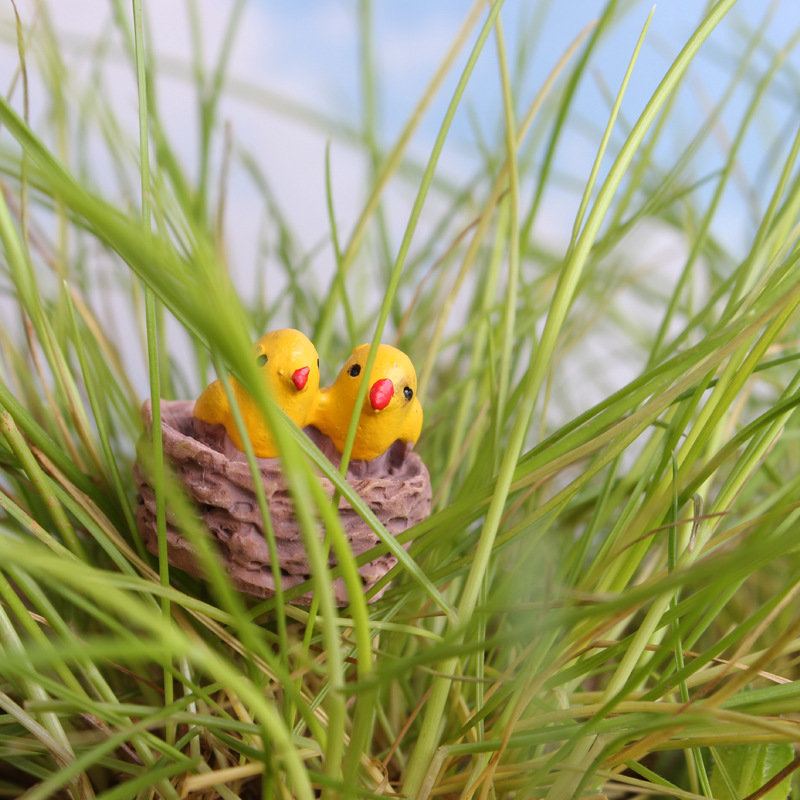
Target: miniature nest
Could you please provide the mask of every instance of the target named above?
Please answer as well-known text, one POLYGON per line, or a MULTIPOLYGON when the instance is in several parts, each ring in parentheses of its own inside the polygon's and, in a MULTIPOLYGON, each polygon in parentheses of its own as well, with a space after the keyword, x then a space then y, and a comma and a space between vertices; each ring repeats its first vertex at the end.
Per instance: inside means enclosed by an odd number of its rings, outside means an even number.
MULTIPOLYGON (((220 555, 235 586, 242 591, 263 598, 273 597, 275 587, 272 568, 261 517, 245 455, 234 447, 222 426, 206 424, 192 416, 193 401, 161 401, 164 452, 215 540, 220 555)), ((419 456, 398 440, 384 455, 372 461, 353 461, 346 479, 391 533, 398 534, 431 514, 431 489, 429 473, 419 456)), ((290 496, 277 459, 257 459, 274 528, 283 589, 290 588, 310 579, 310 568, 290 496)), ((137 524, 151 553, 158 553, 155 496, 144 470, 137 462, 134 471, 138 487, 137 524)), ((339 502, 339 515, 352 551, 357 556, 380 543, 377 536, 342 497, 339 502)), ((201 577, 202 573, 191 546, 167 515, 167 544, 170 564, 201 577)), ((386 553, 358 568, 366 591, 373 587, 396 563, 396 557, 386 553)), ((304 429, 335 464, 339 458, 329 439, 312 427, 304 429)), ((335 599, 340 606, 349 602, 343 579, 334 580, 335 599)), ((146 429, 153 420, 148 401, 141 408, 146 429)), ((324 477, 320 478, 327 493, 332 496, 334 486, 324 477)), ((298 598, 297 602, 310 603, 310 592, 298 598)), ((383 587, 370 598, 376 601, 387 587, 383 587)), ((333 553, 328 563, 337 564, 333 553)))

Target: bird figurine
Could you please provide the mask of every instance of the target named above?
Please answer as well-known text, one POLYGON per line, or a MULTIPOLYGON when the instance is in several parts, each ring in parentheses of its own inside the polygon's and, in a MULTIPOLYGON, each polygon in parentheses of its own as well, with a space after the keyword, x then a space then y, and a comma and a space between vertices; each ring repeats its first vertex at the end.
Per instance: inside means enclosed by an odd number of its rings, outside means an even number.
MULTIPOLYGON (((407 355, 393 346, 380 343, 371 373, 368 378, 369 388, 360 414, 356 436, 351 457, 356 460, 372 460, 381 455, 397 440, 414 444, 420 435, 423 419, 422 407, 417 397, 417 379, 414 367, 407 355)), ((338 451, 342 452, 360 384, 366 377, 364 373, 370 345, 362 344, 355 348, 332 385, 319 391, 308 422, 330 438, 338 451)))
MULTIPOLYGON (((320 379, 318 354, 312 342, 300 331, 293 329, 281 329, 264 334, 255 344, 255 357, 263 378, 273 398, 291 420, 301 428, 308 424, 308 417, 318 395, 320 379)), ((235 378, 231 378, 231 385, 256 456, 263 458, 276 457, 278 452, 268 425, 255 401, 235 378)), ((221 382, 217 379, 205 389, 194 404, 193 414, 196 418, 207 423, 223 425, 229 437, 239 450, 245 449, 237 428, 221 382)))

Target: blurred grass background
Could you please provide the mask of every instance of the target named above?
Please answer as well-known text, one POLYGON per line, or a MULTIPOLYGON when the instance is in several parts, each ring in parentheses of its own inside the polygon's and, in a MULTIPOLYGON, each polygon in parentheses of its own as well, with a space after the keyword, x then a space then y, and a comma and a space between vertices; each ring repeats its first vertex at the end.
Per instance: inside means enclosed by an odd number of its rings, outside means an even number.
POLYGON ((800 20, 791 2, 676 4, 663 11, 619 0, 567 12, 552 2, 449 4, 415 26, 377 3, 299 5, 288 37, 266 27, 257 3, 182 4, 176 28, 148 1, 105 5, 30 3, 3 17, 9 82, 0 105, 0 468, 0 794, 10 797, 461 797, 786 797, 797 765, 798 556, 797 341, 800 131, 796 111, 800 20), (212 376, 230 371, 251 388, 274 427, 315 573, 311 584, 257 604, 233 591, 160 453, 159 437, 139 442, 163 503, 198 549, 209 579, 200 582, 145 554, 133 521, 132 460, 142 433, 138 409, 144 397, 192 397, 212 376), (248 358, 253 337, 287 323, 312 334, 330 379, 355 342, 396 341, 416 362, 427 418, 419 450, 431 469, 436 510, 430 519, 394 538, 317 450, 277 413, 248 358), (336 515, 315 476, 324 472, 400 560, 385 598, 368 606, 336 515), (347 53, 358 80, 328 101, 309 95, 308 71, 330 51, 347 53), (259 81, 261 31, 294 80, 298 90, 278 92, 259 81), (350 607, 336 610, 329 585, 340 574, 352 590, 350 607), (302 23, 314 12, 328 20, 324 36, 302 23), (290 603, 311 587, 316 597, 311 610, 290 603), (327 545, 340 566, 325 568, 327 545), (386 78, 383 60, 401 68, 386 78))

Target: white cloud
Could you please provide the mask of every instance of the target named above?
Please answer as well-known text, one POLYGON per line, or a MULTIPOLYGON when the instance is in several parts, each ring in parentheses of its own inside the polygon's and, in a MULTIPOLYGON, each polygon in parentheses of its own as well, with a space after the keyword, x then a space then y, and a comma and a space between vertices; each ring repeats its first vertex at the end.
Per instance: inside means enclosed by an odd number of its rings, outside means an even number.
MULTIPOLYGON (((324 150, 331 133, 291 119, 260 103, 224 98, 220 108, 220 120, 230 125, 236 144, 253 154, 268 180, 303 248, 309 248, 328 233, 324 186, 324 150)), ((198 149, 196 99, 193 85, 169 66, 179 62, 190 65, 193 48, 185 3, 181 0, 161 0, 145 4, 154 48, 167 65, 159 74, 158 99, 166 130, 189 173, 194 175, 198 149)), ((317 109, 328 101, 319 78, 288 73, 280 62, 281 52, 288 44, 281 40, 282 21, 263 4, 247 4, 231 55, 229 75, 252 85, 264 85, 288 98, 317 98, 317 109)), ((92 88, 92 45, 111 30, 110 4, 105 0, 70 0, 48 3, 54 26, 62 42, 68 81, 75 87, 92 88)), ((265 216, 263 202, 242 170, 233 169, 226 197, 227 242, 232 271, 242 294, 252 291, 258 238, 265 216)), ((131 68, 120 55, 120 42, 109 43, 113 55, 103 66, 104 85, 97 93, 98 102, 110 102, 133 146, 137 140, 136 84, 131 68)), ((363 160, 349 147, 337 145, 332 149, 334 190, 343 237, 347 235, 363 198, 363 160)), ((197 5, 204 43, 204 57, 208 70, 215 64, 232 4, 201 0, 197 5)), ((39 131, 47 129, 48 92, 30 58, 32 122, 39 131)), ((116 181, 98 140, 92 147, 94 163, 101 166, 94 176, 104 192, 111 192, 116 181)), ((113 316, 123 320, 120 338, 129 342, 134 339, 128 298, 122 297, 113 316)), ((11 40, 0 48, 0 74, 11 75, 16 66, 16 46, 11 40)), ((317 260, 318 278, 311 289, 321 291, 332 268, 331 254, 323 252, 317 260)), ((130 362, 137 386, 144 391, 147 381, 140 353, 130 362)), ((342 33, 346 29, 344 14, 327 12, 327 27, 342 33)), ((222 131, 216 132, 212 162, 217 170, 222 159, 222 131)), ((34 17, 35 3, 19 4, 26 24, 34 17)), ((270 285, 273 295, 281 290, 278 270, 273 264, 270 285)), ((8 28, 10 11, 0 7, 0 23, 8 28)), ((211 175, 214 196, 219 174, 211 175)))

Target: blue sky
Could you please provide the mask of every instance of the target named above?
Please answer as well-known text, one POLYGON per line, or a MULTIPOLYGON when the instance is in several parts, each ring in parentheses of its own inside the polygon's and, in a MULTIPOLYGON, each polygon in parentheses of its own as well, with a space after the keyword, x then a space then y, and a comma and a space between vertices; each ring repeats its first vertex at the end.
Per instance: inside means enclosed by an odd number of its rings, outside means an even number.
MULTIPOLYGON (((462 0, 373 2, 373 15, 380 84, 384 95, 383 109, 388 125, 401 122, 471 4, 462 0)), ((356 108, 357 104, 357 0, 257 0, 281 28, 277 54, 287 73, 312 74, 328 83, 335 96, 356 108)), ((520 38, 535 43, 536 55, 531 65, 529 89, 546 73, 578 31, 602 12, 606 0, 506 0, 502 14, 510 50, 520 38)), ((705 53, 701 53, 695 77, 713 91, 715 81, 725 74, 716 56, 723 50, 735 55, 742 53, 742 28, 755 28, 771 8, 766 40, 779 47, 800 27, 800 4, 795 0, 740 0, 714 34, 705 53)), ((700 20, 705 3, 698 0, 666 0, 656 5, 652 24, 628 97, 629 107, 639 107, 700 20)), ((620 12, 612 31, 607 35, 594 62, 614 88, 625 67, 637 37, 653 3, 619 2, 620 12)), ((490 103, 498 88, 493 48, 489 47, 473 81, 480 102, 490 103)), ((605 108, 596 93, 587 93, 583 107, 587 114, 605 108)), ((796 51, 791 59, 800 70, 800 56, 796 51)))
MULTIPOLYGON (((249 0, 232 55, 230 75, 272 89, 347 122, 358 122, 360 105, 358 73, 358 0, 249 0)), ((334 139, 334 169, 338 203, 346 228, 358 211, 364 188, 363 164, 324 130, 301 129, 262 106, 234 101, 223 110, 237 137, 258 156, 298 226, 307 232, 309 245, 327 230, 323 188, 325 139, 334 139)), ((372 0, 380 121, 379 139, 384 146, 392 144, 472 4, 467 0, 372 0)), ((663 166, 673 162, 696 132, 745 49, 745 38, 771 8, 765 43, 780 47, 800 28, 800 0, 740 0, 699 54, 680 96, 658 157, 663 166)), ((602 42, 579 89, 570 117, 570 134, 564 137, 556 155, 556 168, 585 180, 608 114, 608 93, 615 93, 651 4, 637 0, 619 0, 619 17, 602 42)), ((518 93, 520 114, 576 33, 601 13, 606 0, 506 0, 502 15, 511 58, 521 41, 534 48, 518 93)), ((702 15, 707 0, 662 0, 657 9, 628 90, 612 146, 617 145, 702 15)), ((441 168, 452 173, 473 168, 476 151, 472 121, 479 125, 483 136, 497 140, 501 136, 499 80, 493 40, 488 41, 448 140, 441 168)), ((773 181, 758 174, 770 146, 787 147, 795 128, 800 87, 800 51, 791 53, 792 70, 775 83, 782 90, 766 99, 740 153, 739 170, 754 183, 760 202, 773 181)), ((192 57, 185 0, 144 0, 158 52, 189 62, 192 57)), ((163 78, 159 88, 167 124, 191 166, 196 145, 195 98, 186 81, 163 78)), ((60 0, 48 3, 58 28, 88 40, 105 35, 112 4, 107 0, 60 0)), ((203 30, 205 61, 213 63, 232 0, 196 0, 203 30)), ((429 111, 410 149, 422 159, 428 154, 455 81, 453 74, 429 111)), ((750 95, 751 84, 743 82, 726 111, 719 135, 731 137, 750 95)), ((128 69, 120 65, 114 94, 124 116, 135 113, 135 87, 128 69)), ((745 199, 732 190, 722 206, 736 228, 748 217, 745 199)), ((697 162, 706 173, 721 165, 725 152, 713 136, 697 162)), ((69 72, 89 76, 84 52, 69 51, 69 72)), ((13 69, 17 51, 11 44, 0 53, 3 68, 13 69)), ((763 71, 769 55, 763 46, 753 59, 756 76, 763 71)), ((21 4, 22 14, 33 19, 33 5, 21 4)), ((247 216, 249 199, 243 199, 239 220, 247 216)), ((569 220, 569 213, 560 207, 553 218, 569 220)), ((9 14, 7 6, 0 9, 0 18, 9 14)), ((34 90, 33 103, 43 98, 34 90)), ((551 206, 564 198, 549 198, 551 206)))
MULTIPOLYGON (((298 99, 343 121, 358 122, 360 105, 358 73, 358 0, 249 0, 233 53, 230 75, 298 99)), ((298 226, 308 232, 309 245, 327 230, 323 190, 325 141, 332 137, 337 198, 346 228, 357 213, 364 187, 362 164, 327 132, 293 127, 264 107, 232 102, 223 111, 238 138, 257 154, 298 226)), ((380 119, 379 139, 384 146, 391 145, 473 3, 466 0, 372 0, 380 119)), ((800 0, 740 0, 700 52, 678 101, 662 147, 657 154, 663 166, 672 163, 698 129, 744 51, 747 30, 759 25, 768 8, 772 11, 765 42, 779 48, 800 28, 800 0)), ((583 181, 588 173, 609 109, 608 93, 615 93, 651 4, 637 0, 619 0, 619 17, 602 42, 579 89, 570 117, 570 134, 564 137, 555 158, 557 168, 583 181)), ((502 16, 511 58, 521 41, 534 47, 518 94, 520 114, 577 32, 601 13, 606 0, 506 0, 502 16)), ((698 22, 707 0, 663 0, 657 8, 625 100, 612 148, 621 142, 627 123, 635 120, 657 83, 698 22)), ((490 40, 476 69, 463 106, 457 116, 443 156, 441 169, 452 173, 473 168, 476 151, 472 123, 476 120, 485 138, 501 137, 499 84, 494 42, 490 40)), ((791 53, 793 72, 776 83, 783 91, 766 99, 741 151, 739 168, 763 195, 774 180, 755 179, 769 147, 793 136, 800 90, 800 51, 791 53)), ((192 58, 185 0, 144 0, 158 51, 188 62, 192 58)), ((195 99, 185 81, 164 79, 160 87, 167 124, 191 165, 195 143, 195 99)), ((88 39, 104 35, 111 8, 108 0, 60 0, 48 4, 59 28, 88 39)), ((232 1, 196 0, 203 29, 205 60, 212 64, 232 1)), ((424 120, 410 150, 422 159, 428 154, 455 81, 453 74, 424 120)), ((750 95, 751 85, 744 81, 728 107, 720 134, 732 136, 750 95)), ((748 217, 746 199, 731 190, 722 207, 737 231, 748 217)), ((725 153, 713 137, 697 161, 709 173, 721 164, 725 153)), ((115 94, 128 113, 135 111, 135 87, 125 69, 115 94)), ((564 197, 550 197, 547 204, 558 208, 553 218, 568 220, 570 211, 559 207, 564 197)), ((763 46, 753 59, 756 75, 763 71, 769 55, 763 46)), ((17 54, 11 45, 2 54, 10 70, 17 54)), ((87 64, 77 55, 71 70, 87 64)))
MULTIPOLYGON (((231 58, 230 76, 295 99, 344 121, 359 121, 357 0, 249 0, 231 58)), ((301 253, 314 249, 314 271, 320 287, 326 285, 333 263, 330 246, 322 246, 329 232, 324 189, 324 156, 327 139, 333 139, 332 160, 337 219, 346 236, 361 209, 367 184, 364 159, 327 132, 302 125, 263 103, 231 96, 221 110, 238 143, 258 160, 297 236, 301 253)), ((381 144, 392 144, 472 4, 466 0, 379 0, 373 3, 381 144)), ((742 0, 712 36, 694 64, 657 157, 663 167, 673 163, 701 124, 745 49, 746 32, 759 25, 768 6, 773 9, 765 40, 770 47, 781 47, 800 27, 800 0, 742 0)), ((603 41, 578 92, 570 118, 571 133, 563 138, 556 155, 556 169, 585 181, 610 109, 606 92, 615 93, 651 4, 618 0, 623 12, 603 41)), ((519 91, 518 107, 523 110, 576 33, 601 12, 605 0, 507 0, 502 15, 510 53, 520 41, 536 44, 519 91)), ((661 0, 629 88, 612 145, 618 146, 627 124, 636 119, 652 91, 696 25, 706 0, 661 0)), ((800 54, 791 54, 792 69, 775 82, 778 90, 764 102, 741 150, 738 167, 762 206, 776 176, 758 174, 771 145, 785 152, 800 120, 800 54)), ((501 137, 499 84, 494 42, 489 40, 445 148, 440 169, 453 175, 474 169, 476 149, 470 119, 476 119, 485 137, 501 137)), ((266 212, 250 181, 234 169, 227 201, 229 262, 244 296, 261 266, 258 256, 266 212)), ((190 171, 196 159, 196 97, 186 77, 163 75, 158 88, 165 124, 190 171)), ((158 54, 190 64, 192 55, 186 0, 144 0, 158 54)), ((107 0, 51 0, 48 4, 59 32, 88 43, 107 35, 112 4, 107 0)), ((717 229, 732 252, 743 255, 753 234, 746 193, 735 180, 720 209, 717 229)), ((725 154, 718 137, 732 137, 753 85, 742 83, 723 119, 724 124, 697 158, 696 178, 721 166, 725 154)), ((106 75, 115 109, 133 137, 136 129, 136 88, 131 71, 121 59, 110 60, 106 75)), ((570 230, 577 197, 562 191, 546 195, 537 232, 547 232, 556 251, 570 230)), ((213 64, 232 1, 196 0, 203 32, 205 62, 213 64)), ((412 143, 411 152, 426 158, 456 79, 451 75, 412 143)), ((71 83, 93 91, 87 46, 64 50, 71 83)), ((388 216, 396 239, 405 226, 411 204, 410 192, 387 193, 388 216)), ((49 125, 47 98, 32 69, 33 116, 42 131, 49 125)), ((0 49, 0 71, 11 75, 17 64, 13 39, 0 49)), ((756 77, 762 73, 770 56, 764 46, 753 57, 756 77)), ((104 192, 113 175, 98 157, 98 177, 104 192)), ((222 162, 222 136, 216 137, 214 164, 222 162)), ((24 18, 33 18, 34 3, 19 5, 24 18)), ((280 275, 271 270, 271 285, 280 293, 280 275)), ((10 23, 8 7, 0 3, 0 20, 10 23)), ((652 239, 639 251, 653 257, 652 239)), ((531 183, 523 184, 523 202, 530 196, 531 183)), ((144 386, 144 364, 135 376, 144 386)), ((680 241, 671 260, 680 261, 680 241)))
MULTIPOLYGON (((322 92, 331 111, 348 119, 358 115, 360 105, 357 67, 356 0, 281 0, 261 3, 280 30, 277 53, 270 53, 270 61, 295 79, 322 92)), ((469 7, 469 2, 407 0, 373 4, 382 143, 389 144, 404 122, 469 7)), ((682 150, 718 96, 744 50, 747 31, 756 28, 771 8, 765 42, 780 48, 800 27, 799 0, 740 0, 703 49, 690 74, 692 78, 681 95, 661 156, 669 160, 682 150)), ((595 55, 590 72, 576 96, 572 118, 584 132, 565 138, 559 160, 580 175, 587 173, 608 112, 608 99, 600 85, 615 93, 651 4, 643 2, 620 2, 621 14, 595 55)), ((604 0, 544 1, 506 0, 503 16, 509 50, 513 53, 521 40, 534 43, 534 55, 527 67, 519 98, 520 109, 525 107, 543 79, 577 32, 603 10, 604 0)), ((635 119, 669 65, 695 27, 706 4, 697 0, 666 0, 658 5, 622 109, 621 124, 635 119)), ((785 91, 766 100, 740 154, 740 169, 753 180, 766 150, 782 129, 793 135, 792 120, 797 117, 796 98, 800 96, 800 80, 783 80, 777 82, 785 91)), ((472 81, 466 102, 488 137, 499 136, 500 97, 494 46, 490 42, 472 81)), ((472 128, 465 108, 455 122, 447 153, 474 152, 472 128)), ((438 127, 449 92, 445 91, 426 120, 416 146, 422 154, 438 127)), ((744 83, 733 99, 722 121, 731 136, 748 100, 750 84, 744 83)), ((724 156, 717 143, 711 142, 701 156, 703 165, 720 165, 724 156)), ((737 218, 745 213, 743 201, 733 194, 725 200, 728 213, 737 218)), ((759 74, 769 59, 763 46, 752 61, 759 74)), ((795 49, 789 58, 796 75, 800 75, 800 54, 795 49)))
MULTIPOLYGON (((695 158, 693 179, 710 175, 724 164, 727 147, 750 100, 754 83, 766 69, 774 48, 783 47, 800 29, 800 0, 741 0, 712 35, 693 64, 655 157, 665 169, 674 163, 703 124, 746 52, 748 39, 767 15, 764 42, 753 55, 750 77, 739 83, 717 129, 695 158)), ((282 0, 263 2, 261 6, 278 35, 268 56, 276 79, 287 79, 303 97, 323 103, 335 116, 357 121, 359 112, 357 0, 282 0)), ((382 145, 392 144, 470 7, 470 2, 407 0, 373 3, 382 145)), ((735 173, 716 215, 713 229, 732 255, 744 258, 754 233, 752 203, 764 208, 777 176, 761 173, 766 159, 780 165, 800 122, 800 53, 796 48, 789 57, 790 69, 781 75, 762 104, 739 152, 735 173)), ((589 172, 609 111, 609 95, 615 95, 652 4, 619 0, 622 11, 600 45, 578 90, 570 117, 570 132, 562 138, 555 160, 557 170, 574 176, 579 189, 589 172)), ((605 0, 507 0, 502 15, 511 57, 521 41, 534 44, 534 52, 519 88, 518 113, 525 109, 547 75, 578 31, 602 12, 605 0)), ((617 147, 701 18, 706 3, 699 0, 664 0, 658 4, 626 96, 611 147, 617 147)), ((487 137, 501 137, 501 104, 496 56, 492 40, 485 50, 455 122, 440 167, 451 174, 471 162, 476 152, 469 111, 487 137)), ((637 368, 618 332, 602 329, 564 369, 588 390, 578 403, 589 402, 588 375, 598 384, 595 400, 632 378, 637 368)), ((628 246, 632 269, 666 286, 673 283, 686 255, 686 241, 680 232, 648 229, 628 246)), ((558 252, 570 230, 579 195, 559 189, 546 193, 538 230, 558 252)), ((421 157, 427 156, 455 81, 453 76, 427 116, 411 150, 421 157)), ((402 230, 408 209, 401 205, 394 217, 402 230)), ((708 202, 712 183, 696 193, 701 203, 708 202)), ((532 182, 523 183, 523 198, 530 198, 532 182)), ((639 307, 638 316, 651 313, 639 307)), ((320 158, 312 169, 321 170, 320 158)))

